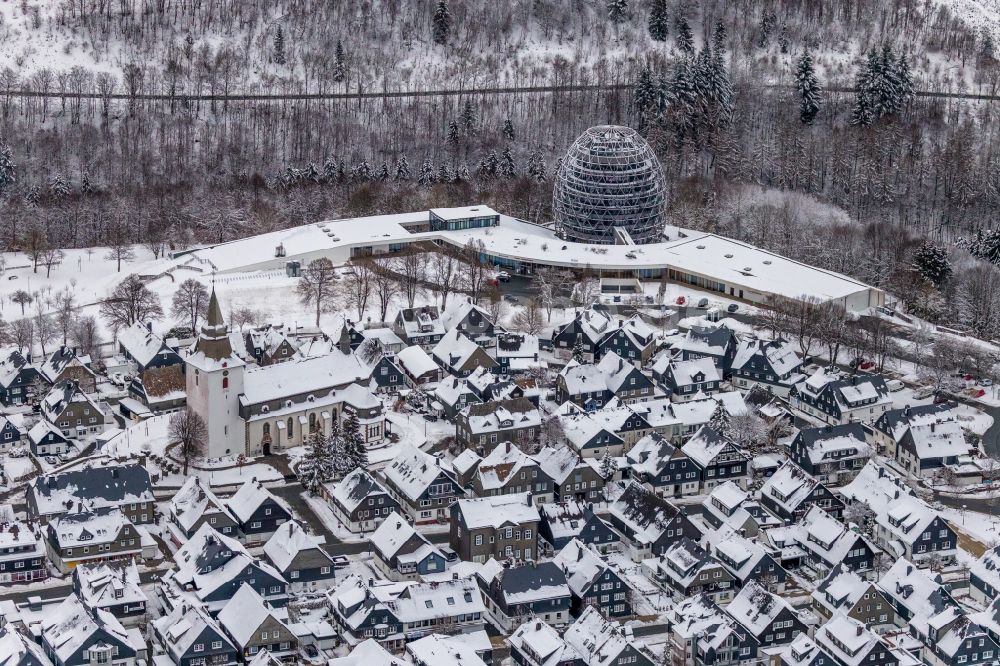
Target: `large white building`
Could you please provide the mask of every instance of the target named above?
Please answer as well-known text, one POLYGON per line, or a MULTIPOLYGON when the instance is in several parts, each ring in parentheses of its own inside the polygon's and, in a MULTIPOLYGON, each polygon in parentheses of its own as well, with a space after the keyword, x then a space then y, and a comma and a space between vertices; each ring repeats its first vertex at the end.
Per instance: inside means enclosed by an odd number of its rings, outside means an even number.
POLYGON ((481 244, 482 259, 513 272, 530 274, 543 265, 593 272, 605 280, 658 280, 662 278, 751 303, 761 303, 773 296, 840 302, 847 310, 859 311, 886 303, 883 291, 841 274, 810 266, 741 242, 709 233, 674 230, 660 242, 645 244, 593 244, 560 240, 551 229, 501 215, 485 205, 319 222, 205 248, 177 260, 180 266, 203 272, 231 273, 285 268, 291 260, 303 265, 323 256, 340 265, 354 258, 398 252, 412 244, 429 242, 461 248, 471 241, 481 244))
POLYGON ((362 438, 369 444, 382 441, 385 434, 385 421, 382 403, 368 387, 373 369, 353 354, 346 354, 334 347, 329 354, 261 367, 249 367, 235 354, 230 342, 229 332, 213 289, 205 325, 186 359, 187 405, 204 419, 209 428, 206 457, 213 458, 243 454, 250 456, 264 455, 304 444, 313 433, 329 434, 334 421, 343 422, 346 412, 357 414, 362 438))

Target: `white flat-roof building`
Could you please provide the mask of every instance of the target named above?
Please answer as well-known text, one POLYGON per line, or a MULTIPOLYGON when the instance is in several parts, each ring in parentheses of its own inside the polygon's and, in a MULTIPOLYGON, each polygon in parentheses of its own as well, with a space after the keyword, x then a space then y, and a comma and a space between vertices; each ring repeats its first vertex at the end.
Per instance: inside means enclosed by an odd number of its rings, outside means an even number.
POLYGON ((502 215, 485 205, 319 222, 205 248, 176 259, 179 264, 196 270, 224 273, 284 269, 288 261, 299 261, 302 265, 323 256, 340 265, 354 258, 395 253, 414 243, 427 242, 462 247, 472 240, 481 243, 483 259, 511 271, 530 274, 541 265, 591 271, 606 278, 627 277, 658 280, 665 272, 667 279, 753 303, 761 303, 771 296, 841 302, 848 310, 857 311, 884 304, 885 293, 847 276, 808 265, 735 240, 709 233, 691 232, 673 240, 641 245, 590 244, 561 240, 550 229, 502 215))

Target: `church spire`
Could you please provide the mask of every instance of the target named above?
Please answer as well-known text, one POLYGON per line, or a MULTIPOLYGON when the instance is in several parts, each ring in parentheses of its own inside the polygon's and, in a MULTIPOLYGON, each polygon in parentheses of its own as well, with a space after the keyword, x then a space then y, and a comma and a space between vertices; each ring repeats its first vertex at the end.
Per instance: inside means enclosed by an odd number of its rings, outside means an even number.
POLYGON ((201 352, 207 357, 217 360, 221 360, 233 356, 233 351, 229 339, 228 327, 224 321, 213 284, 210 297, 206 321, 202 327, 194 348, 195 353, 201 352))

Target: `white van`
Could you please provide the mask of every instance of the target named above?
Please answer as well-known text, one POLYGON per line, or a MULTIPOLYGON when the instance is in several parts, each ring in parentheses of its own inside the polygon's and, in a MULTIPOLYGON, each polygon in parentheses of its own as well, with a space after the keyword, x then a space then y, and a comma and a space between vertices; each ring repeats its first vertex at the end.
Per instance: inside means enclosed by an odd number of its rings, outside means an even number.
POLYGON ((896 392, 904 389, 906 387, 901 380, 893 379, 886 382, 886 386, 890 392, 896 392))

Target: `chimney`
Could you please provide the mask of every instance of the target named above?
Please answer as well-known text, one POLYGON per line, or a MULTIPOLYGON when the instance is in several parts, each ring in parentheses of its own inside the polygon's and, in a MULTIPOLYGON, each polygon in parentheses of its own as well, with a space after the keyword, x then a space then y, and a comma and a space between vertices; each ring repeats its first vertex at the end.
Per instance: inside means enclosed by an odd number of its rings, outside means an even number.
POLYGON ((861 624, 856 625, 856 635, 860 637, 862 634, 862 630, 863 628, 861 624))
POLYGON ((508 442, 505 442, 506 449, 506 453, 510 454, 512 444, 510 441, 506 441, 508 442))
POLYGON ((147 321, 146 324, 147 331, 151 333, 152 331, 152 323, 151 321, 147 321))
POLYGON ((913 566, 911 565, 907 565, 906 570, 906 574, 907 576, 911 574, 913 569, 913 566))

